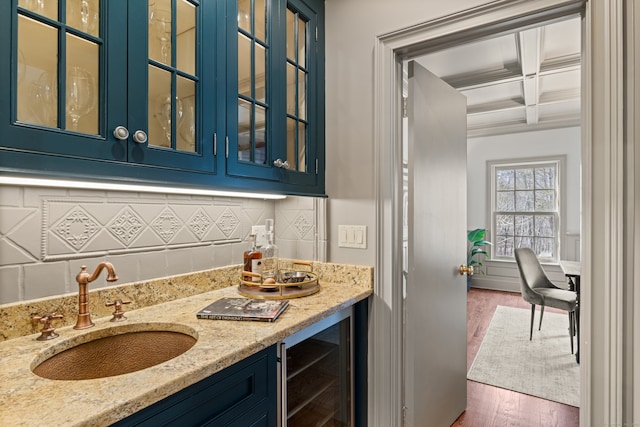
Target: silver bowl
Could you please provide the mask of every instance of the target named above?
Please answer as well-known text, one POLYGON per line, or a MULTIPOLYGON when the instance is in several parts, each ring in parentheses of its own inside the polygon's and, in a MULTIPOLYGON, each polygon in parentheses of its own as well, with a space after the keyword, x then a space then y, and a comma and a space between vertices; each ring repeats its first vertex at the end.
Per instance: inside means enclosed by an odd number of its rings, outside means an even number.
POLYGON ((311 278, 306 272, 296 271, 288 271, 286 272, 282 272, 280 276, 280 282, 285 284, 298 283, 302 282, 311 278))

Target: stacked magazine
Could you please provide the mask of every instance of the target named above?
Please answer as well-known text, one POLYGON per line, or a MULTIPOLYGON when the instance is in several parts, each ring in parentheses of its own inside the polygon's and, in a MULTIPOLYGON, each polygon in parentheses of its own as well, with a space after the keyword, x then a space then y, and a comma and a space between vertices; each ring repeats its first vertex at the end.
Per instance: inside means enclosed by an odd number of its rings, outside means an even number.
POLYGON ((288 307, 289 300, 264 300, 244 298, 223 298, 212 303, 197 313, 197 317, 202 319, 223 320, 242 320, 273 321, 288 307))

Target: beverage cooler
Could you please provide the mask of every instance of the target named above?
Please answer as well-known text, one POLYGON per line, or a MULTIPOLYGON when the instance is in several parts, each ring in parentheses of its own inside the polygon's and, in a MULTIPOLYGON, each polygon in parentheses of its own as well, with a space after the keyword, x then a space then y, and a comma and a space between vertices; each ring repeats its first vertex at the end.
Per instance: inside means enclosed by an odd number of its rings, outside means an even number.
POLYGON ((353 309, 349 308, 333 315, 289 337, 280 343, 278 350, 280 399, 279 404, 279 425, 291 427, 311 426, 341 427, 352 426, 354 413, 353 382, 353 315, 353 309))

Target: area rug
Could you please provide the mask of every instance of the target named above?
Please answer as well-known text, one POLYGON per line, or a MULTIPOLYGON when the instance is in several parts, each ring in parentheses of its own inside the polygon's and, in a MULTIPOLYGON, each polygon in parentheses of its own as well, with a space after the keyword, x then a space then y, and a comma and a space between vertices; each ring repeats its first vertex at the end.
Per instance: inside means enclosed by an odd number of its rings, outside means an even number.
POLYGON ((537 330, 540 312, 536 310, 533 339, 529 341, 530 310, 510 307, 497 306, 496 310, 467 376, 469 380, 483 383, 578 407, 579 405, 580 371, 574 355, 570 354, 570 342, 568 336, 568 314, 545 312, 541 331, 537 330))

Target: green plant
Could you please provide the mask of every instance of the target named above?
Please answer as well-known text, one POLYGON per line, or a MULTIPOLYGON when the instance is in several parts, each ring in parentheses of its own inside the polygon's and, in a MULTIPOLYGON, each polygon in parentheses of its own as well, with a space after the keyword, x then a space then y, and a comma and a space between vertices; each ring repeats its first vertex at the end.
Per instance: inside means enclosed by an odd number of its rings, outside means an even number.
MULTIPOLYGON (((468 232, 467 237, 469 244, 468 243, 467 260, 467 266, 482 267, 482 260, 489 258, 489 254, 485 249, 485 247, 493 244, 485 239, 487 229, 478 228, 468 232)), ((485 272, 480 269, 480 273, 482 274, 485 272)))

